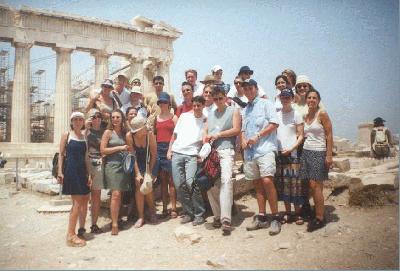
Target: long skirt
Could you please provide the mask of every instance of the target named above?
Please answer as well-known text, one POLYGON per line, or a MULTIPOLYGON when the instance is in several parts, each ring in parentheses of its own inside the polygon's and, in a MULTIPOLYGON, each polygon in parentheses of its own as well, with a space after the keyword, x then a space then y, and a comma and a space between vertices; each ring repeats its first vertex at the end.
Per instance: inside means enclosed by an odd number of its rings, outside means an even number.
POLYGON ((278 155, 276 161, 277 166, 274 181, 275 185, 278 195, 278 200, 281 201, 292 203, 296 205, 302 205, 304 202, 304 198, 308 193, 308 181, 299 179, 299 172, 300 166, 299 159, 288 156, 284 156, 278 155))

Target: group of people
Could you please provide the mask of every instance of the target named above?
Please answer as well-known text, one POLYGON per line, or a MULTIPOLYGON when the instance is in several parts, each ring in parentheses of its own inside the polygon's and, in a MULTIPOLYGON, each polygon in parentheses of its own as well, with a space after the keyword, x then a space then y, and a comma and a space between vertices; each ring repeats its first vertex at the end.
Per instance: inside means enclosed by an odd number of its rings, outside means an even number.
POLYGON ((100 208, 101 189, 109 189, 111 193, 110 211, 111 215, 111 235, 118 235, 121 203, 128 203, 128 218, 136 217, 135 228, 140 228, 146 223, 157 223, 157 218, 151 184, 161 183, 163 208, 161 216, 173 218, 180 216, 182 225, 191 222, 193 226, 204 224, 207 205, 211 208, 214 217, 212 226, 222 229, 224 235, 229 235, 233 228, 232 223, 233 187, 232 174, 235 157, 242 156, 245 179, 254 183, 258 207, 257 213, 246 230, 269 228, 269 235, 280 234, 281 224, 294 222, 299 225, 308 220, 308 232, 325 226, 324 212, 323 181, 328 179, 328 171, 332 164, 332 126, 328 115, 321 102, 321 96, 306 75, 297 76, 293 70, 285 70, 275 79, 276 93, 275 97, 267 97, 265 92, 252 77, 254 72, 247 66, 241 67, 231 87, 222 81, 223 69, 217 64, 204 79, 198 83, 196 70, 190 69, 185 72, 185 80, 181 85, 183 102, 178 106, 173 95, 164 91, 164 78, 156 75, 152 80, 154 91, 144 94, 137 77, 130 81, 123 75, 119 75, 115 81, 105 79, 100 89, 91 95, 86 109, 87 117, 81 112, 72 112, 71 117, 71 129, 62 135, 60 143, 60 153, 64 159, 60 159, 57 178, 63 185, 63 193, 71 196, 73 203, 69 219, 67 245, 82 246, 86 244, 84 239, 86 215, 89 198, 91 203, 91 232, 96 234, 104 232, 97 224, 100 208), (205 189, 197 183, 196 175, 202 162, 210 151, 205 146, 211 147, 217 154, 220 166, 220 178, 209 188, 205 189), (283 201, 285 206, 284 216, 278 214, 278 201, 283 201), (131 171, 126 169, 126 157, 133 154, 131 171), (315 208, 314 216, 308 198, 313 197, 315 208), (267 199, 271 212, 271 219, 267 216, 266 205, 267 199), (178 214, 177 201, 181 203, 183 212, 178 214), (76 235, 76 223, 80 228, 76 235), (290 211, 293 203, 295 212, 290 211), (167 209, 170 201, 172 209, 167 209))

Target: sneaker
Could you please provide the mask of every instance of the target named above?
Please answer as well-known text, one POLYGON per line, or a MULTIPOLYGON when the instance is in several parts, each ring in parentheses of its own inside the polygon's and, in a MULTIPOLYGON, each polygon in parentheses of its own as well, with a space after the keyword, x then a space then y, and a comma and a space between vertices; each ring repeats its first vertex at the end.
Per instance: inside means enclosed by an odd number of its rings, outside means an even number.
POLYGON ((314 218, 313 220, 308 223, 307 230, 308 232, 312 232, 316 230, 324 227, 325 225, 325 220, 321 220, 317 218, 314 218))
POLYGON ((191 222, 193 220, 191 216, 188 215, 184 215, 181 220, 180 222, 181 224, 185 224, 191 222))
POLYGON ((195 226, 200 225, 204 223, 205 223, 205 219, 201 216, 199 217, 195 217, 192 223, 194 227, 195 226))
POLYGON ((253 217, 253 219, 252 223, 248 226, 246 228, 247 231, 258 230, 256 229, 264 228, 268 228, 269 226, 269 225, 268 221, 262 222, 260 219, 258 215, 257 215, 253 217))
POLYGON ((269 233, 272 237, 272 235, 276 235, 280 233, 281 231, 281 224, 278 220, 274 219, 275 220, 272 220, 270 227, 269 233))
POLYGON ((221 228, 222 224, 219 218, 214 218, 212 225, 214 228, 221 228))

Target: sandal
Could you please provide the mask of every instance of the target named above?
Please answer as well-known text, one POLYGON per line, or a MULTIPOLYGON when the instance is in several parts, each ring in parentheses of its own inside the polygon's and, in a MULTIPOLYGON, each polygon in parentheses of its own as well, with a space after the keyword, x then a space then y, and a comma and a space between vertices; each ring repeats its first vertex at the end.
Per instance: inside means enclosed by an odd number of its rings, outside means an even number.
POLYGON ((96 225, 98 224, 95 224, 90 227, 91 231, 91 233, 98 234, 103 233, 103 230, 96 225))
POLYGON ((74 247, 82 247, 86 245, 86 241, 81 239, 76 235, 73 235, 69 237, 68 236, 66 242, 67 246, 74 247))
POLYGON ((295 220, 295 224, 298 225, 303 225, 304 224, 304 220, 300 215, 296 215, 295 220))
POLYGON ((143 218, 139 218, 134 225, 135 228, 139 228, 143 226, 144 224, 144 219, 143 218))
POLYGON ((178 216, 178 215, 177 211, 173 210, 171 210, 170 214, 170 218, 173 219, 177 218, 178 216))
POLYGON ((79 228, 78 231, 77 235, 79 238, 83 238, 84 237, 84 233, 86 233, 86 229, 84 228, 79 228))

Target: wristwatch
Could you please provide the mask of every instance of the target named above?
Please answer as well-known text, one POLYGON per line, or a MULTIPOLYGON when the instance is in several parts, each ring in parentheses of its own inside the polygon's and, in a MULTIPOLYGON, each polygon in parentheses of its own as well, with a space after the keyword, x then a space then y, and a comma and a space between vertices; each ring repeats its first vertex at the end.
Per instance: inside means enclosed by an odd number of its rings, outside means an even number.
POLYGON ((259 132, 256 132, 255 134, 257 137, 257 139, 260 139, 261 136, 259 132))

